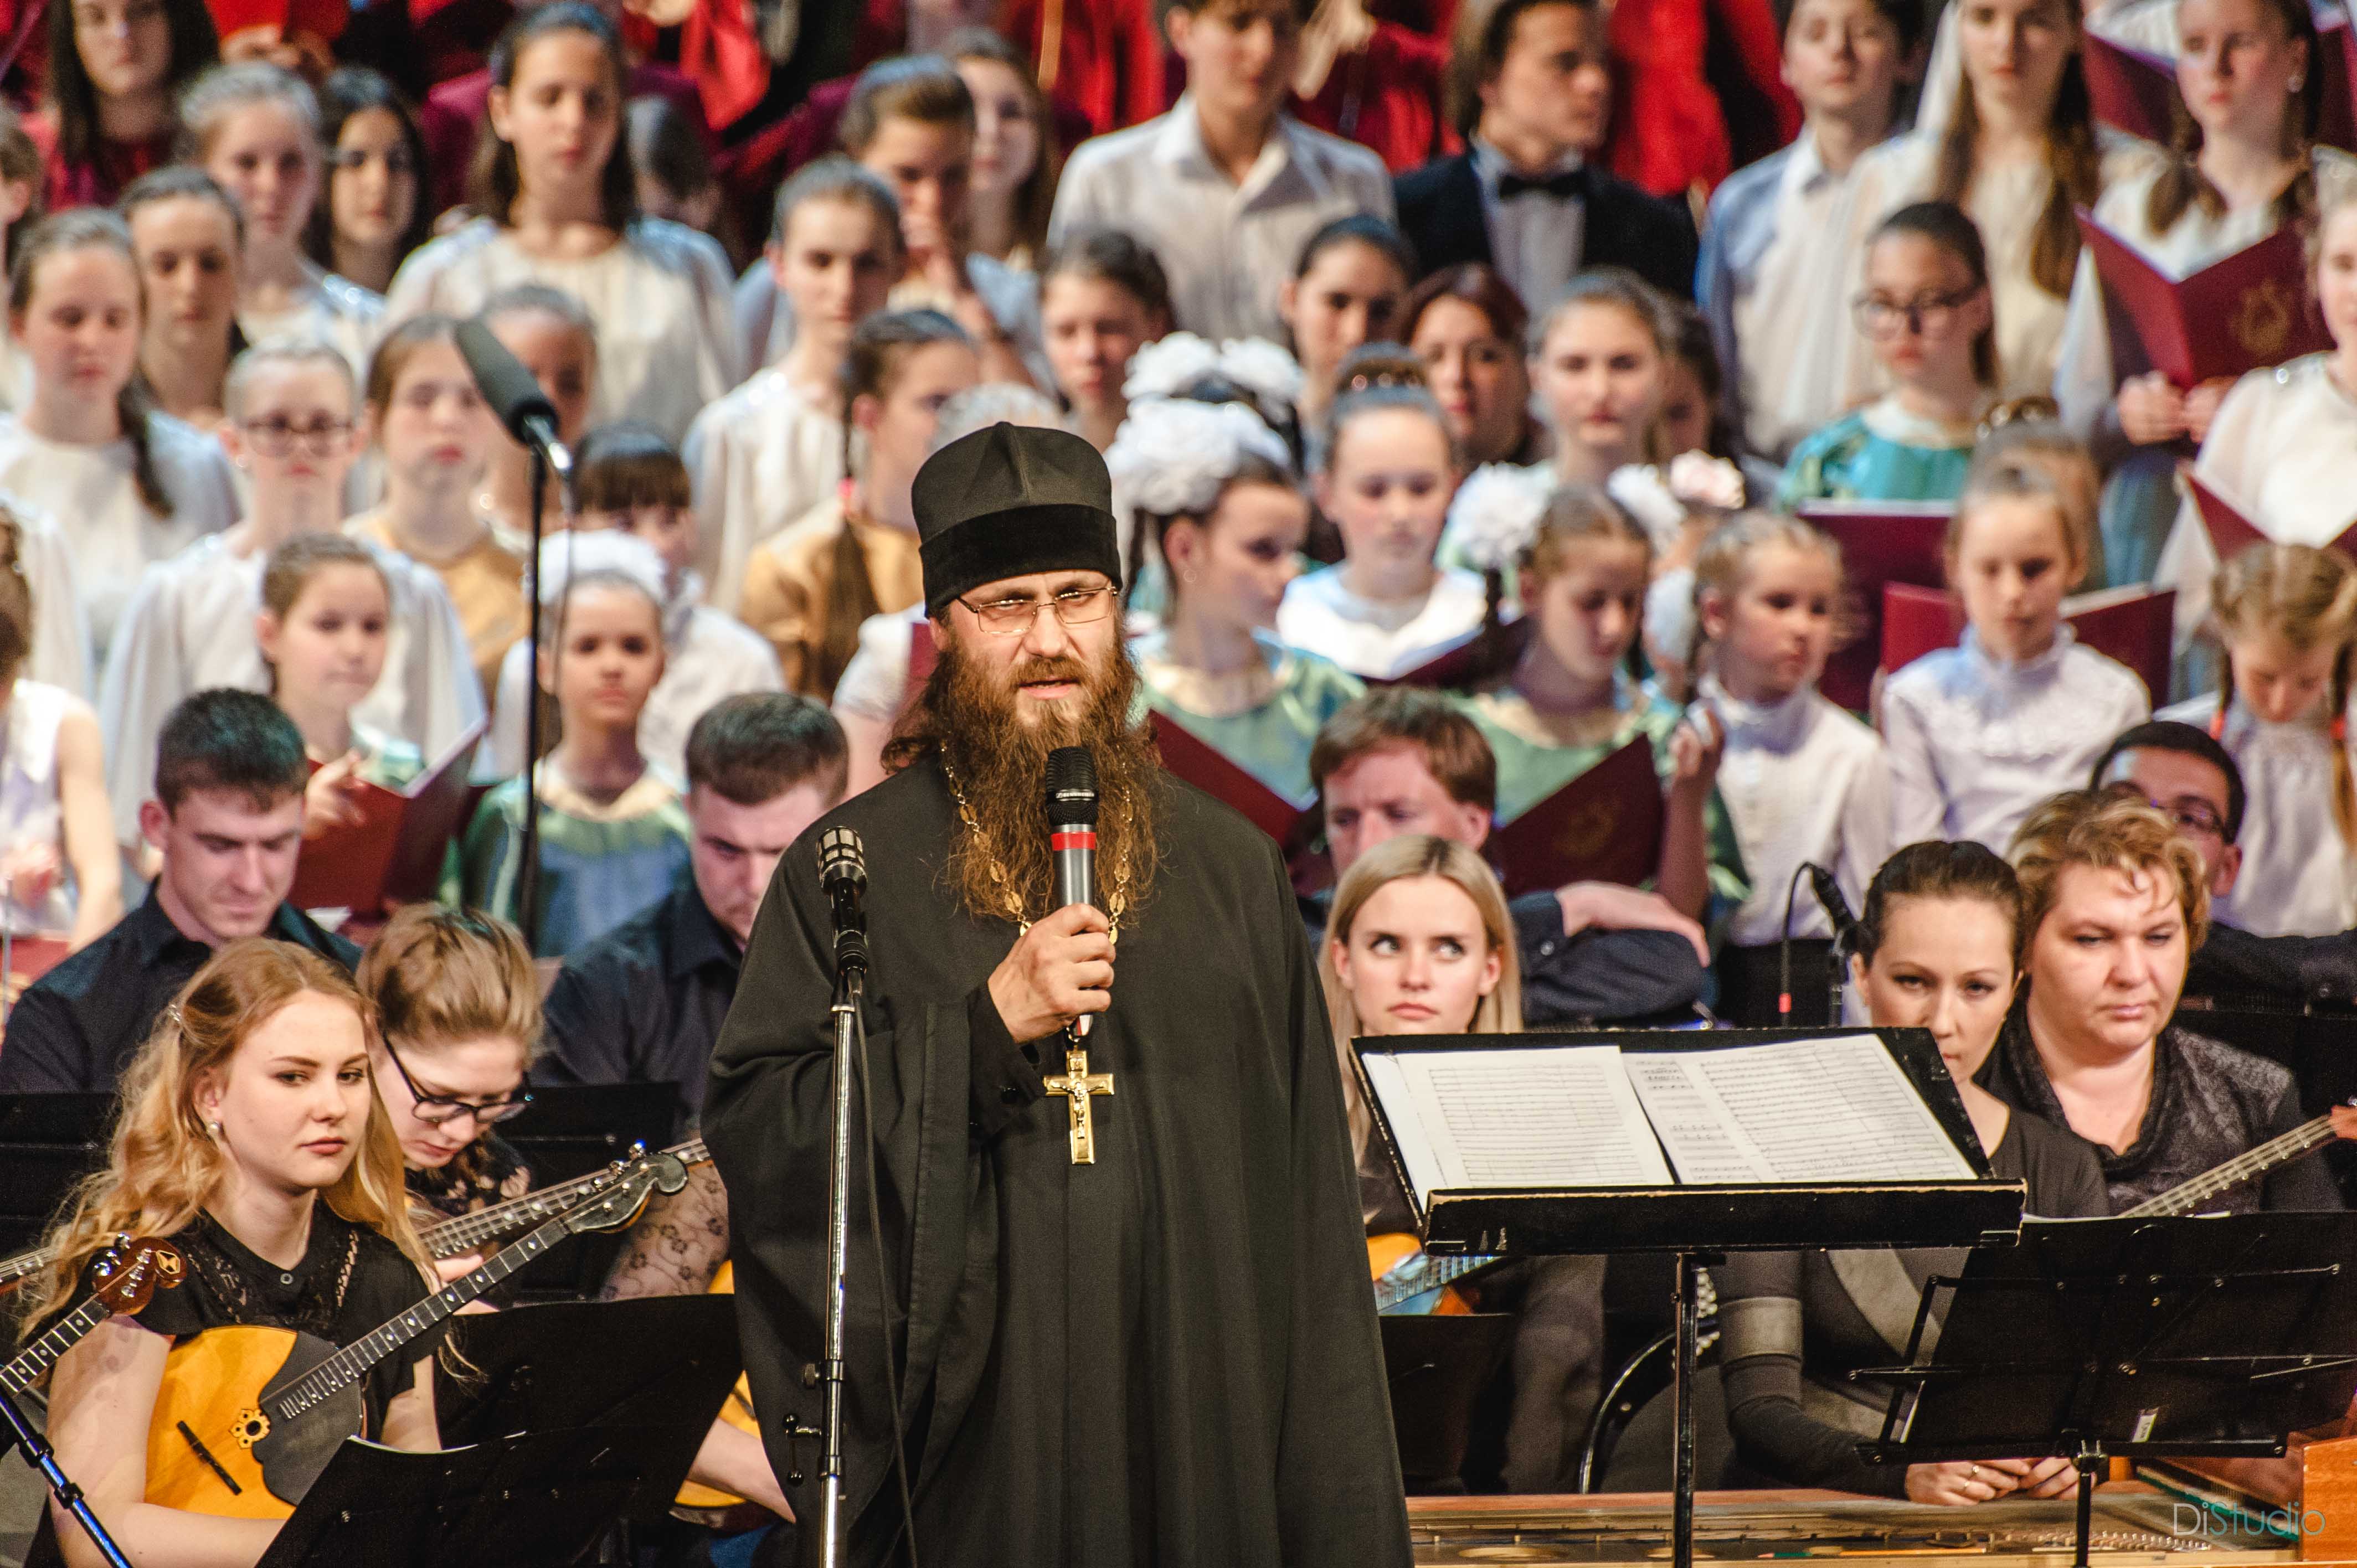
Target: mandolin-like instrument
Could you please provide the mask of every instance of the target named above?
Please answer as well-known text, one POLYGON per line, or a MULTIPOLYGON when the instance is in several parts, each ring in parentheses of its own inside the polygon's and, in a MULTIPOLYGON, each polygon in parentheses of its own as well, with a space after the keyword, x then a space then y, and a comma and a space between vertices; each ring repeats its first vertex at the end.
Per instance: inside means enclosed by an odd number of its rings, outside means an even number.
POLYGON ((98 1256, 94 1265, 95 1288, 91 1297, 59 1321, 0 1369, 0 1391, 13 1396, 38 1385, 64 1354, 114 1314, 136 1314, 146 1307, 156 1290, 178 1287, 185 1274, 185 1262, 173 1243, 160 1239, 135 1240, 120 1234, 114 1243, 98 1256))
POLYGON ((2175 1216, 2196 1212, 2204 1204, 2237 1186, 2255 1180, 2332 1141, 2337 1135, 2330 1114, 2309 1121, 2162 1193, 2121 1212, 2123 1217, 2175 1216))
POLYGON ((685 1167, 675 1155, 660 1151, 615 1164, 602 1187, 587 1201, 552 1219, 355 1342, 340 1349, 316 1337, 288 1329, 247 1326, 213 1327, 172 1347, 148 1434, 145 1501, 166 1507, 230 1517, 273 1519, 288 1517, 347 1436, 362 1435, 365 1413, 361 1382, 371 1369, 574 1233, 620 1229, 633 1220, 653 1191, 676 1192, 686 1183, 685 1167))
MULTIPOLYGON (((615 1181, 625 1165, 618 1161, 574 1180, 534 1190, 505 1202, 436 1223, 420 1232, 429 1254, 439 1261, 457 1257, 570 1209, 615 1181)), ((37 1248, 0 1259, 0 1294, 48 1265, 55 1254, 50 1248, 37 1248)), ((688 1167, 709 1163, 711 1156, 700 1137, 662 1151, 688 1167)))

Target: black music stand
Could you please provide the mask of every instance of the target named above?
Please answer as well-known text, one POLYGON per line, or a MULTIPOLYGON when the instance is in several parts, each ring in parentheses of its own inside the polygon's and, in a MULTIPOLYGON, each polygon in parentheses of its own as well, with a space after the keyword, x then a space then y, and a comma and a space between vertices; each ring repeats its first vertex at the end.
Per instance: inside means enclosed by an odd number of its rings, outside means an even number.
POLYGON ((355 1439, 347 1439, 275 1538, 257 1568, 565 1568, 576 1562, 662 1477, 683 1476, 709 1423, 700 1425, 622 1423, 521 1434, 456 1449, 413 1454, 355 1439))
MULTIPOLYGON (((455 1376, 437 1358, 436 1395, 443 1440, 454 1445, 493 1440, 511 1433, 670 1423, 707 1431, 742 1369, 733 1298, 723 1294, 607 1302, 556 1303, 454 1317, 448 1338, 468 1369, 455 1376)), ((653 1474, 624 1510, 633 1520, 665 1516, 695 1453, 693 1443, 679 1453, 676 1474, 653 1474)))
MULTIPOLYGON (((614 1161, 629 1158, 634 1144, 656 1150, 666 1145, 682 1117, 677 1089, 671 1083, 630 1082, 616 1084, 535 1088, 532 1105, 497 1131, 532 1170, 534 1187, 549 1187, 598 1171, 614 1161)), ((538 1302, 576 1301, 596 1295, 626 1242, 627 1230, 586 1233, 565 1238, 538 1262, 528 1283, 516 1288, 517 1299, 538 1302)))
POLYGON ((1692 1398, 1699 1334, 1697 1294, 1701 1270, 1733 1251, 1970 1246, 2018 1235, 2026 1194, 2023 1183, 1994 1181, 1957 1090, 1927 1029, 1824 1028, 1521 1034, 1517 1036, 1393 1036, 1358 1039, 1351 1061, 1400 1185, 1414 1205, 1415 1187, 1361 1056, 1372 1052, 1484 1049, 1514 1047, 1613 1045, 1631 1053, 1710 1050, 1799 1039, 1874 1036, 1879 1039, 1978 1179, 1957 1181, 1709 1185, 1434 1192, 1421 1218, 1426 1251, 1437 1255, 1553 1255, 1654 1251, 1676 1256, 1675 1434, 1672 1560, 1676 1568, 1692 1568, 1695 1476, 1692 1398))
POLYGON ((2049 1455, 2071 1457, 2079 1473, 2076 1564, 2087 1564, 2093 1493, 2108 1456, 2281 1455, 2288 1434, 2341 1417, 2357 1389, 2357 1277, 2344 1262, 2357 1253, 2357 1213, 2330 1211, 2028 1223, 2017 1246, 1976 1250, 1960 1277, 1929 1282, 1903 1366, 1857 1373, 1898 1383, 1879 1440, 1859 1446, 1868 1457, 1902 1463, 2049 1455), (1946 1309, 1928 1326, 1943 1292, 1946 1309))
POLYGON ((78 1182, 104 1164, 113 1118, 114 1096, 108 1093, 45 1093, 0 1096, 0 1256, 35 1245, 78 1182))

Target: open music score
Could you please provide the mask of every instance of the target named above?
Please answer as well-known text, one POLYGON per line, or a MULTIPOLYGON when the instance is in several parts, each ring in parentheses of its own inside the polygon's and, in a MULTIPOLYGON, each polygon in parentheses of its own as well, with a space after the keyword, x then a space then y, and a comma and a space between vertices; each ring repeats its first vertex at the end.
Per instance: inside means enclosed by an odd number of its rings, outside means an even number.
POLYGON ((1874 1035, 1788 1039, 1709 1050, 1648 1051, 1609 1045, 1525 1046, 1395 1052, 1370 1047, 1360 1058, 1421 1209, 1440 1191, 1760 1184, 1974 1181, 1976 1173, 1908 1077, 1874 1035))

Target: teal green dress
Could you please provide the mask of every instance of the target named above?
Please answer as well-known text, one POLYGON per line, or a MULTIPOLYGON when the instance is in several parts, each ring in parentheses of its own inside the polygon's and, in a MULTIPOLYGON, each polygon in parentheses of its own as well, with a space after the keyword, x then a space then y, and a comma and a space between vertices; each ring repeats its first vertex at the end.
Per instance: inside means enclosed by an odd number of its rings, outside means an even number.
MULTIPOLYGON (((1527 702, 1506 684, 1459 699, 1491 746, 1497 764, 1496 822, 1505 826, 1642 733, 1652 743, 1658 776, 1666 783, 1674 770, 1670 746, 1683 711, 1623 678, 1616 693, 1623 717, 1606 739, 1586 745, 1566 746, 1550 737, 1527 702)), ((1730 911, 1749 897, 1749 886, 1732 823, 1715 788, 1705 809, 1713 915, 1730 911)))
POLYGON ((1227 676, 1211 677, 1169 660, 1165 633, 1156 630, 1131 644, 1146 706, 1184 727, 1281 796, 1297 802, 1310 796, 1309 752, 1319 729, 1333 714, 1364 692, 1363 682, 1325 659, 1263 637, 1256 638, 1264 663, 1227 676))
POLYGON ((1953 501, 1961 492, 1977 435, 1976 424, 1947 426, 1904 413, 1891 397, 1849 413, 1807 436, 1794 448, 1776 494, 1777 509, 1789 511, 1804 503, 1818 500, 1953 501))
MULTIPOLYGON (((690 874, 691 833, 679 787, 652 768, 611 802, 597 802, 581 792, 549 761, 540 767, 540 870, 534 956, 563 958, 660 901, 690 874)), ((486 795, 463 839, 454 886, 446 886, 444 901, 471 907, 522 926, 520 893, 524 782, 521 777, 504 781, 486 795)))

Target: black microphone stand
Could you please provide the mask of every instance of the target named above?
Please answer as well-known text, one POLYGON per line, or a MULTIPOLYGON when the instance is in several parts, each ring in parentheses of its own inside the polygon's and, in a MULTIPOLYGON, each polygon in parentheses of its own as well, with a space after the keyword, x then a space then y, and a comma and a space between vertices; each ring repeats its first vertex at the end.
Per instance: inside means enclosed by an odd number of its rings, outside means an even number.
MULTIPOLYGON (((113 1568, 132 1568, 127 1558, 91 1509, 81 1488, 63 1472, 45 1437, 6 1391, 0 1389, 0 1418, 13 1433, 13 1441, 23 1446, 27 1461, 41 1474, 52 1495, 78 1521, 113 1568)), ((5 1455, 7 1444, 0 1442, 0 1455, 5 1455)))
POLYGON ((522 816, 518 907, 527 947, 538 951, 539 803, 537 789, 544 693, 540 672, 543 608, 540 576, 541 548, 544 538, 544 506, 552 450, 558 455, 558 471, 570 508, 573 477, 570 453, 564 446, 533 440, 525 443, 531 457, 530 556, 528 563, 528 666, 530 670, 525 716, 526 739, 525 793, 522 816))
MULTIPOLYGON (((823 1401, 822 1444, 821 1564, 836 1568, 844 1563, 845 1474, 843 1430, 846 1375, 845 1337, 850 1211, 852 1087, 856 1060, 865 1056, 864 987, 871 958, 863 921, 853 904, 829 894, 835 906, 834 982, 831 1008, 834 1032, 833 1103, 829 1170, 828 1268, 821 1382, 823 1401)), ((858 865, 863 849, 856 835, 845 828, 831 829, 822 840, 821 861, 831 868, 844 861, 858 865)), ((865 888, 864 865, 855 886, 865 888)))

